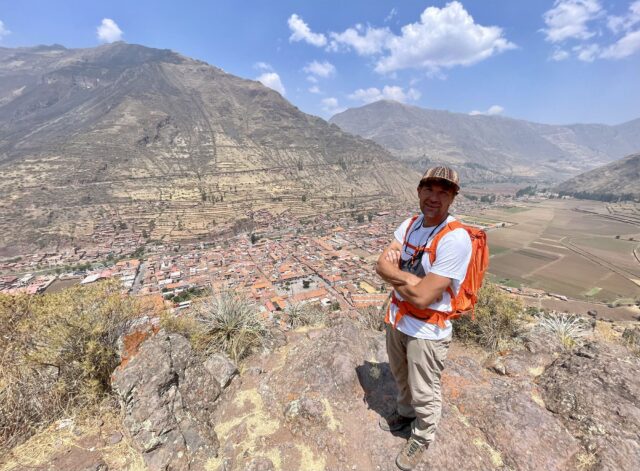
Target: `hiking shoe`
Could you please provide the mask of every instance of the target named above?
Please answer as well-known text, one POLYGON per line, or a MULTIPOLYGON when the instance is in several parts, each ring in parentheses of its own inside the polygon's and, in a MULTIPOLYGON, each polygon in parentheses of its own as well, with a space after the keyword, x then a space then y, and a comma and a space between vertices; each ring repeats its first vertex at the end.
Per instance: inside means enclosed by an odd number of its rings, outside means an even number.
POLYGON ((392 414, 386 417, 381 417, 379 420, 379 425, 382 430, 387 431, 399 431, 409 426, 413 422, 414 418, 402 416, 396 410, 392 414))
POLYGON ((396 464, 402 471, 410 471, 419 464, 422 459, 424 453, 428 447, 428 444, 422 444, 412 437, 405 443, 405 444, 396 459, 396 464))

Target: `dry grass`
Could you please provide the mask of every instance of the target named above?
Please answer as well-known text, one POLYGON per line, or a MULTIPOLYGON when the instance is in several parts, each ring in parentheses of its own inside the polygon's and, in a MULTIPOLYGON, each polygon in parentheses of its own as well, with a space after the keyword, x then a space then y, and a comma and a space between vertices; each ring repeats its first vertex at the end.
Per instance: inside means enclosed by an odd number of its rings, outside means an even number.
POLYGON ((475 310, 475 319, 470 315, 466 315, 454 322, 454 334, 460 339, 473 341, 483 347, 492 350, 499 350, 507 347, 521 334, 523 326, 522 318, 524 310, 522 302, 518 299, 508 295, 492 284, 485 281, 479 293, 479 298, 475 310))
MULTIPOLYGON (((108 410, 103 413, 90 417, 78 417, 57 421, 38 433, 22 444, 14 448, 0 460, 0 471, 16 471, 43 466, 52 460, 54 456, 76 447, 82 447, 82 441, 85 437, 102 435, 104 437, 120 429, 121 425, 119 416, 112 411, 108 410)), ((149 471, 140 453, 135 448, 127 434, 123 433, 122 440, 115 444, 107 443, 100 447, 95 447, 102 457, 104 461, 110 469, 134 471, 149 471)))
POLYGON ((358 310, 358 316, 357 320, 363 325, 367 328, 378 331, 385 331, 385 323, 384 321, 386 310, 379 309, 373 306, 372 306, 361 309, 358 310))
POLYGON ((620 335, 613 327, 612 323, 597 320, 594 330, 594 335, 597 339, 606 341, 607 342, 615 342, 619 339, 620 335))
POLYGON ((577 462, 577 471, 588 471, 594 469, 598 462, 598 458, 596 453, 590 452, 583 452, 578 454, 576 458, 577 462))
POLYGON ((0 349, 0 450, 12 448, 55 420, 72 415, 83 409, 98 406, 110 392, 110 375, 119 362, 117 340, 127 329, 131 320, 138 312, 134 299, 121 295, 119 283, 106 282, 88 287, 77 286, 57 293, 35 297, 20 296, 16 297, 0 296, 0 329, 3 339, 0 349))

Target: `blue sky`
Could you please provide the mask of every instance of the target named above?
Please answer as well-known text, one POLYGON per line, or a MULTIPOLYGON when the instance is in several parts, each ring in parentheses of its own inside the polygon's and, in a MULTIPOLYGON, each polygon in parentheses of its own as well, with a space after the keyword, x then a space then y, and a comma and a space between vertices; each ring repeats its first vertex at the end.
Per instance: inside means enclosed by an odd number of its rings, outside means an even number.
POLYGON ((152 47, 167 48, 207 62, 238 76, 260 80, 280 92, 301 110, 327 118, 337 111, 387 97, 426 108, 444 109, 457 112, 495 114, 545 123, 594 122, 616 124, 640 117, 640 0, 462 0, 458 2, 359 0, 223 0, 170 2, 157 0, 64 1, 46 0, 0 0, 0 46, 11 47, 58 43, 70 48, 89 47, 119 39, 152 47))

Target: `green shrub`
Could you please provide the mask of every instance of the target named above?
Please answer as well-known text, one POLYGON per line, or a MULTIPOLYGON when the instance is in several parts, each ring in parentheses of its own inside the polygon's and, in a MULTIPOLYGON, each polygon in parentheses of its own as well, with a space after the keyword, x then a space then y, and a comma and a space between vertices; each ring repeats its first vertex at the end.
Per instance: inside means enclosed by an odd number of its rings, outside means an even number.
POLYGON ((0 447, 10 448, 51 422, 80 408, 99 404, 110 392, 110 375, 119 363, 117 340, 128 329, 131 320, 139 310, 134 299, 121 294, 121 285, 116 282, 104 282, 87 287, 77 286, 57 293, 40 296, 0 296, 0 330, 2 337, 0 344, 0 447))
POLYGON ((469 340, 491 350, 497 350, 507 347, 522 331, 523 323, 521 319, 524 309, 521 301, 501 291, 497 286, 485 281, 478 295, 478 301, 475 308, 475 321, 471 315, 465 315, 454 321, 454 335, 463 340, 469 340))
POLYGON ((194 339, 198 347, 208 352, 220 351, 224 352, 235 362, 245 357, 262 346, 263 342, 268 334, 268 330, 260 318, 255 308, 244 298, 235 293, 222 293, 193 306, 195 320, 200 324, 200 331, 194 339))

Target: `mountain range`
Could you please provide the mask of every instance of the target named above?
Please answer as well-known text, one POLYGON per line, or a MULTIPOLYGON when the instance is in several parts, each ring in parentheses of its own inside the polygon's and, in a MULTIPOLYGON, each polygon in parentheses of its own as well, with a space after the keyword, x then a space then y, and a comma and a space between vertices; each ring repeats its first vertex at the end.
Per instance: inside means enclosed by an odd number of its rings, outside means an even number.
POLYGON ((0 256, 25 243, 46 247, 63 239, 69 242, 93 233, 98 224, 114 224, 146 230, 150 238, 191 239, 216 232, 260 209, 306 216, 381 206, 410 198, 419 174, 399 164, 387 151, 373 142, 345 132, 319 118, 301 112, 278 93, 255 81, 239 78, 206 63, 173 52, 119 42, 90 49, 68 49, 58 45, 16 49, 0 48, 0 168, 4 177, 0 183, 0 210, 3 214, 0 256))
POLYGON ((620 199, 634 199, 640 202, 640 153, 636 153, 603 166, 577 176, 559 185, 556 190, 564 194, 591 199, 610 201, 620 199))
POLYGON ((560 181, 620 158, 640 150, 640 119, 615 126, 596 124, 553 125, 542 124, 499 116, 473 115, 426 109, 387 100, 383 100, 357 108, 349 109, 332 117, 330 121, 346 131, 373 140, 387 149, 395 156, 422 170, 428 162, 441 162, 458 166, 467 180, 501 180, 519 178, 530 178, 560 181))

